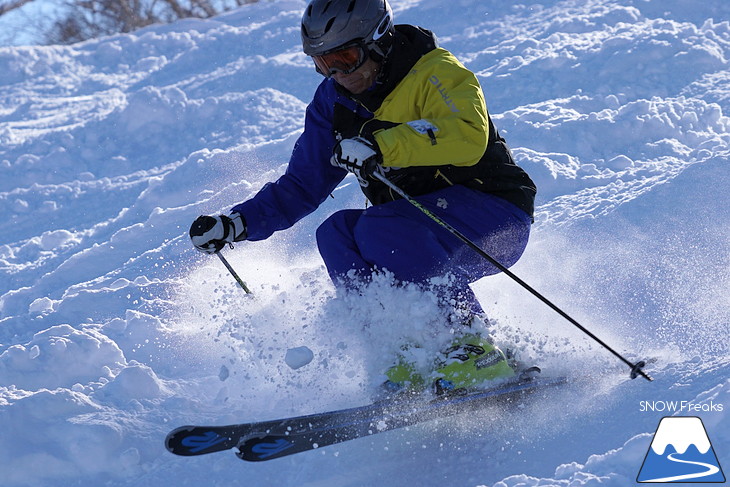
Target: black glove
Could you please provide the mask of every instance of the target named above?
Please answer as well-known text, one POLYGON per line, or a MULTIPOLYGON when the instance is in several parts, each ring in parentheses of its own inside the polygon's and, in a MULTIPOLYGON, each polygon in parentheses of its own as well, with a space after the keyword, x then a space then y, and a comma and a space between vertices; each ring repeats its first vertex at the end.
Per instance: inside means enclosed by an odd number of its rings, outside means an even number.
POLYGON ((245 240, 246 236, 246 226, 242 216, 238 212, 234 212, 227 216, 223 215, 213 216, 199 216, 190 227, 189 234, 193 244, 197 250, 211 254, 216 253, 222 249, 226 244, 231 244, 235 241, 245 240))
POLYGON ((332 165, 340 167, 354 173, 362 183, 373 174, 378 169, 382 156, 376 144, 362 137, 356 137, 354 138, 341 140, 334 148, 333 155, 330 161, 332 165))

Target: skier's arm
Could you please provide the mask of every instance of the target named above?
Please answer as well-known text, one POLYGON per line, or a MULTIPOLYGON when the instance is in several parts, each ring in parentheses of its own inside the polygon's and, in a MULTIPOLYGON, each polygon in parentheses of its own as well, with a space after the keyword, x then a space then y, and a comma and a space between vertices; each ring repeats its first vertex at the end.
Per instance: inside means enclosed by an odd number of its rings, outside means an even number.
POLYGON ((476 76, 447 51, 438 48, 422 58, 408 76, 399 84, 391 95, 390 105, 384 106, 381 113, 376 113, 376 118, 398 122, 394 127, 375 132, 374 138, 382 154, 383 166, 399 167, 441 165, 469 166, 477 163, 485 152, 489 137, 489 122, 483 94, 476 76))
POLYGON ((264 240, 277 231, 291 227, 295 223, 318 208, 321 204, 347 174, 346 170, 332 166, 329 161, 335 141, 331 127, 331 116, 327 111, 327 107, 331 106, 322 84, 307 108, 304 131, 295 144, 287 170, 277 181, 267 184, 251 199, 232 208, 233 212, 241 213, 246 223, 247 240, 264 240))

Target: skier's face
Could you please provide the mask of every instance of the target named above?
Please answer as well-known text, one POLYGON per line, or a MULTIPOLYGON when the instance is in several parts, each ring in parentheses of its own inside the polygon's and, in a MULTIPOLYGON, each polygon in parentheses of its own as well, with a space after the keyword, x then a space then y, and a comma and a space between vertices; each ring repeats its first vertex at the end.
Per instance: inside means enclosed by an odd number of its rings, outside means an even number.
POLYGON ((340 72, 336 72, 332 74, 332 78, 339 84, 353 94, 358 94, 362 93, 372 86, 374 82, 380 66, 373 59, 368 59, 358 69, 351 73, 347 74, 340 72))

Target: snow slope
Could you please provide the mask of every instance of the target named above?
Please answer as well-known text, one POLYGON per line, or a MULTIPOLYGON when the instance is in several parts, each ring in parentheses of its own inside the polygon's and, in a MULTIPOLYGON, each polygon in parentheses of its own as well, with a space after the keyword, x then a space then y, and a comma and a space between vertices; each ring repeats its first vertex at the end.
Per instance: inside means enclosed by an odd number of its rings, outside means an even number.
POLYGON ((492 0, 393 0, 397 22, 428 26, 481 80, 494 121, 539 187, 537 220, 527 253, 513 270, 617 349, 635 359, 652 357, 655 382, 629 381, 626 367, 502 275, 481 280, 474 287, 494 321, 494 335, 553 374, 568 374, 574 382, 561 391, 508 410, 496 410, 389 433, 262 464, 244 464, 229 452, 198 458, 177 458, 164 451, 164 434, 182 424, 265 419, 366 403, 383 367, 403 340, 431 333, 438 317, 430 296, 411 289, 391 290, 386 277, 373 285, 361 301, 335 296, 314 246, 316 225, 338 208, 363 206, 362 196, 351 178, 312 216, 265 242, 240 244, 226 255, 255 293, 245 297, 217 259, 195 253, 185 233, 198 214, 225 211, 283 172, 318 77, 299 48, 298 24, 305 1, 283 0, 253 4, 209 21, 191 20, 69 46, 0 48, 0 268, 0 465, 5 486, 297 485, 632 486, 661 417, 672 414, 701 416, 726 476, 730 465, 728 325, 730 321, 729 143, 730 139, 730 3, 719 0, 698 3, 673 0, 499 2, 492 0), (286 352, 305 345, 315 354, 311 363, 295 370, 287 365, 286 352))

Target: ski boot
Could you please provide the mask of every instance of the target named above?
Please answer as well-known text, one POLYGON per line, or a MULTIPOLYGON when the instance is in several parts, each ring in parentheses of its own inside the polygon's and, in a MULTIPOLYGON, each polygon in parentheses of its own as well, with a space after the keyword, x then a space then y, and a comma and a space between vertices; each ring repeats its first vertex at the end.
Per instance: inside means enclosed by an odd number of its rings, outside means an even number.
MULTIPOLYGON (((414 363, 406 359, 407 352, 399 357, 397 364, 389 368, 385 373, 387 379, 382 385, 382 391, 389 395, 398 394, 406 392, 417 393, 424 391, 431 384, 433 392, 438 395, 463 393, 470 389, 479 388, 484 382, 515 377, 516 362, 508 357, 496 346, 478 334, 468 333, 455 340, 449 348, 438 357, 430 368, 431 373, 422 374, 414 363)), ((419 347, 404 347, 404 351, 412 353, 419 347)))
POLYGON ((426 382, 422 375, 418 373, 412 365, 404 362, 399 362, 398 364, 389 368, 385 373, 387 380, 381 385, 382 391, 389 395, 398 394, 409 392, 412 393, 417 393, 426 389, 426 382))
POLYGON ((404 393, 404 392, 417 393, 427 389, 427 382, 417 366, 417 363, 423 363, 423 350, 417 345, 409 344, 401 347, 401 351, 399 354, 397 364, 390 367, 385 373, 387 380, 383 383, 381 387, 384 392, 390 395, 404 393))
POLYGON ((438 363, 434 374, 433 391, 437 395, 464 393, 470 389, 479 388, 486 381, 490 381, 511 378, 516 375, 512 363, 498 347, 478 334, 468 333, 455 340, 450 348, 444 352, 444 358, 438 363))

